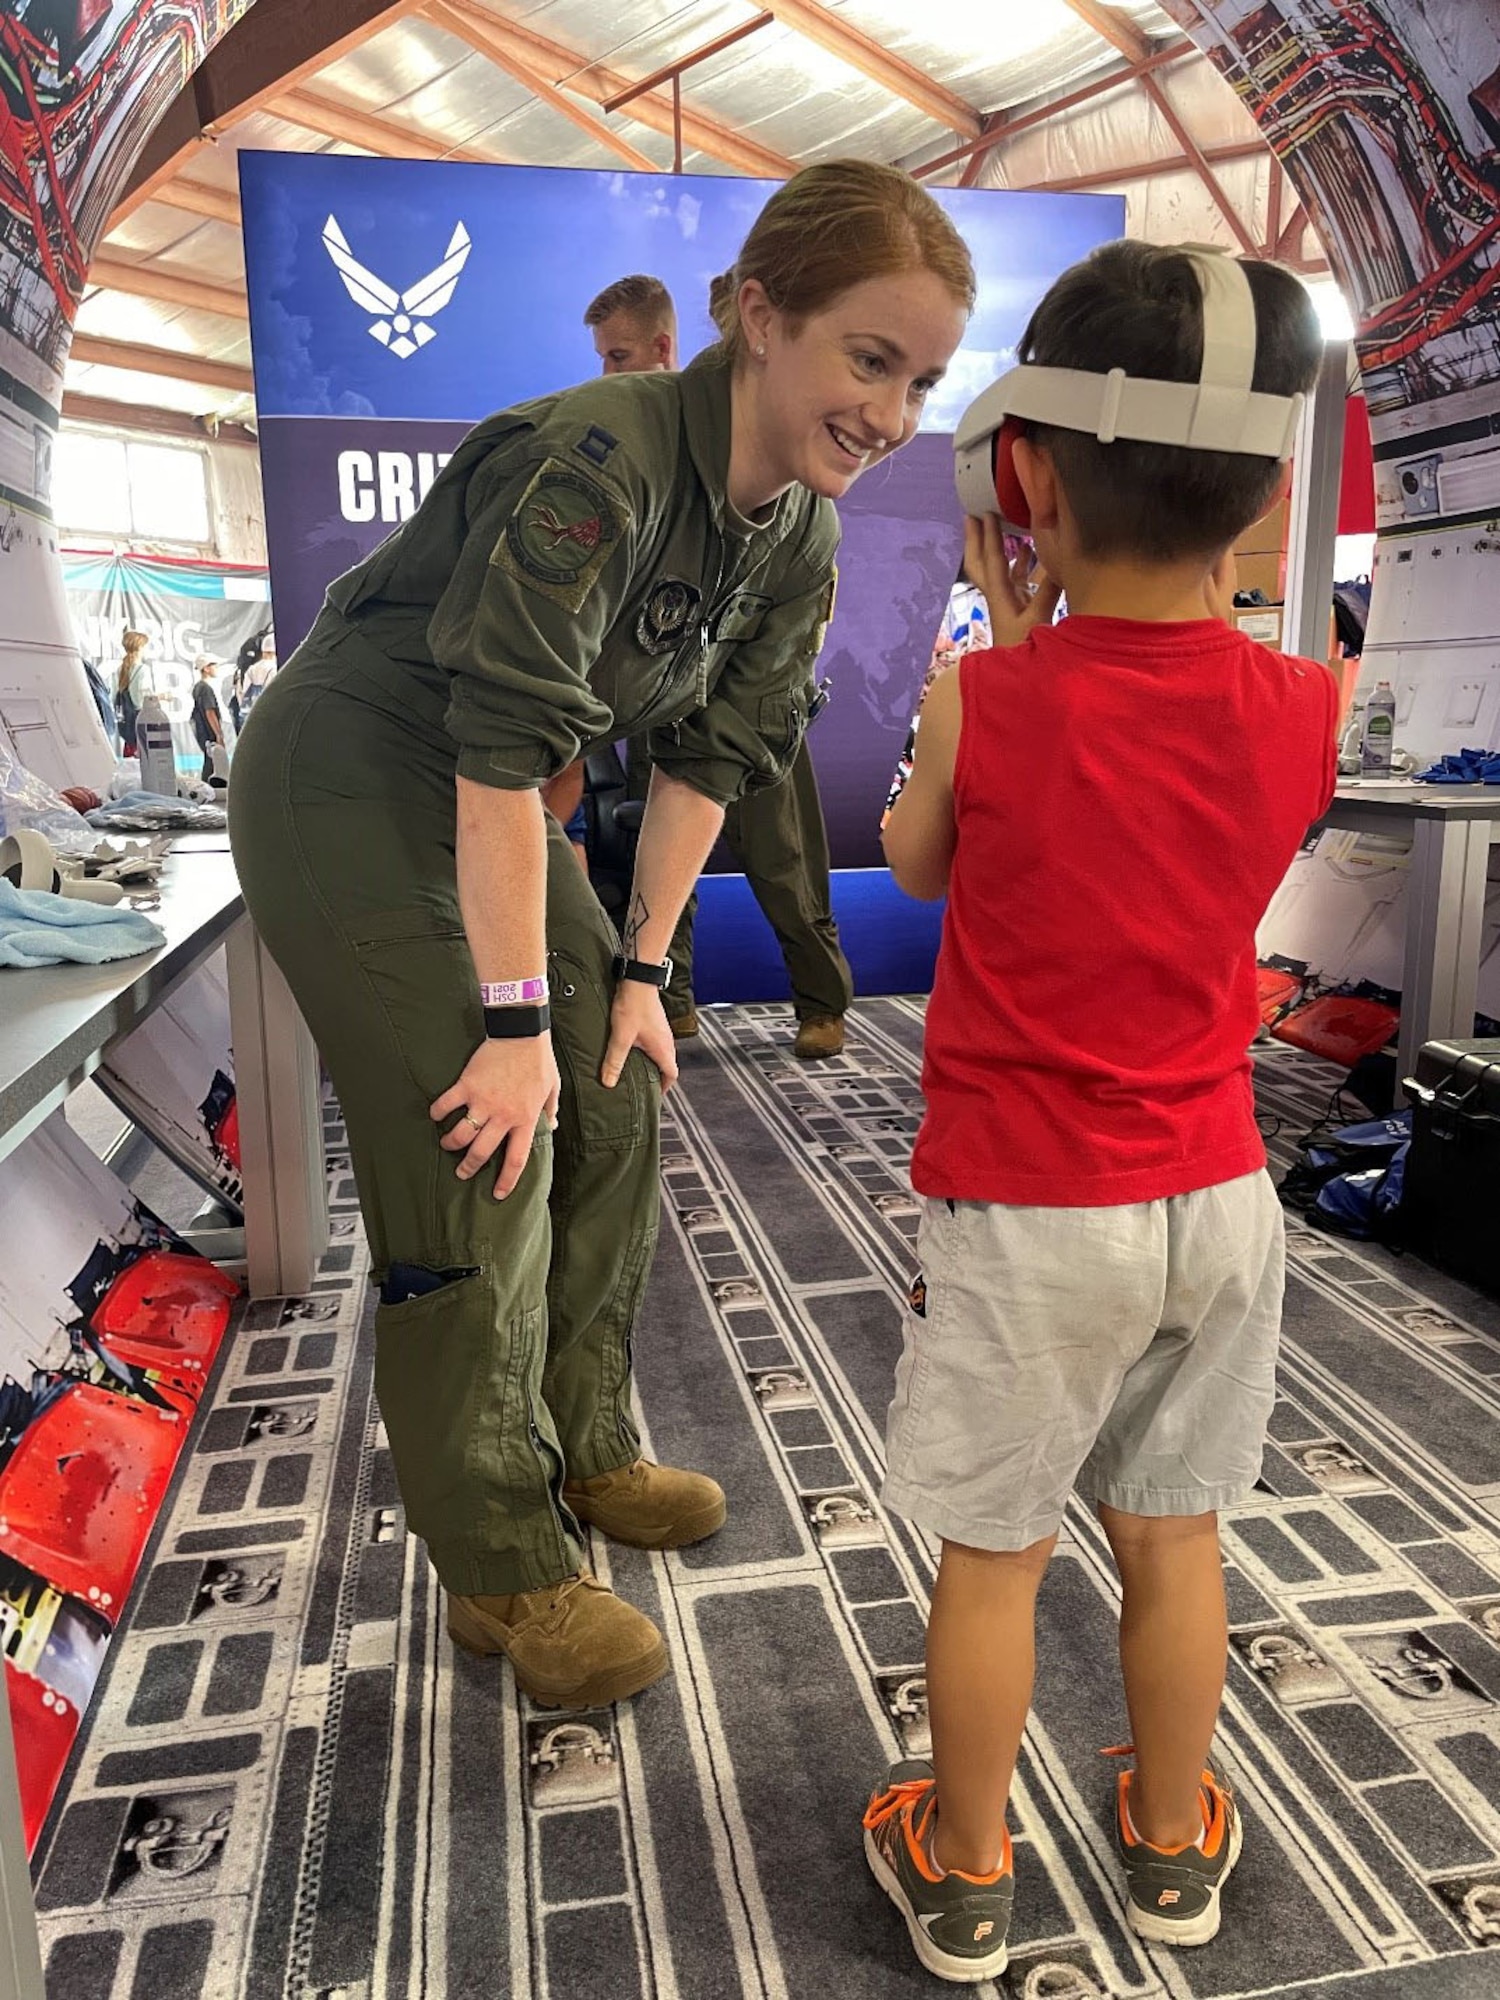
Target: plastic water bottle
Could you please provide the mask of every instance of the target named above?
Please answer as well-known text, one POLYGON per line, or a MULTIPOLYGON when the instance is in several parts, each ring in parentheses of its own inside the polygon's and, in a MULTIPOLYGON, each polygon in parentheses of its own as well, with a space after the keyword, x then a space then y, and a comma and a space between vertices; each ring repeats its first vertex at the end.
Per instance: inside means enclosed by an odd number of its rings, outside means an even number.
POLYGON ((1379 680, 1365 710, 1361 757, 1361 769, 1364 776, 1387 777, 1391 774, 1396 700, 1390 682, 1379 680))
POLYGON ((177 774, 171 724, 157 696, 148 692, 142 704, 137 724, 138 759, 140 772, 139 783, 144 791, 170 798, 177 797, 177 774))

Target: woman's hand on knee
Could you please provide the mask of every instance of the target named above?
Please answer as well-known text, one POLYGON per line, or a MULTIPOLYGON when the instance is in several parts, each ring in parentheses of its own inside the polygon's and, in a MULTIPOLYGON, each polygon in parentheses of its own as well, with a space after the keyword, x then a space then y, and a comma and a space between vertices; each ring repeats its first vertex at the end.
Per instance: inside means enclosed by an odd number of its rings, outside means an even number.
POLYGON ((485 1041, 475 1050, 455 1084, 431 1104, 430 1115, 437 1123, 461 1114, 438 1141, 445 1151, 464 1154, 456 1169, 459 1179, 470 1179, 497 1155, 501 1156, 494 1191, 496 1199, 503 1199, 514 1189, 527 1163, 538 1121, 545 1116, 549 1129, 556 1127, 560 1082, 550 1034, 535 1037, 485 1041))
POLYGON ((660 1072, 663 1091, 668 1091, 677 1078, 676 1043, 664 1012, 659 990, 640 981, 621 980, 616 989, 610 1017, 610 1036, 601 1070, 601 1082, 611 1089, 617 1084, 631 1050, 639 1048, 660 1072))

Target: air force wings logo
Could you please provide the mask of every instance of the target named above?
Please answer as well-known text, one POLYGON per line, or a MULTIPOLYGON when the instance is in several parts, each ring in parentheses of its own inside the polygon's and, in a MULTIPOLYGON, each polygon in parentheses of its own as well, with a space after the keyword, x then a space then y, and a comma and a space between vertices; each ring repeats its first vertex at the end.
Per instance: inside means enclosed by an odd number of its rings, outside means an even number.
POLYGON ((441 264, 400 294, 355 258, 335 218, 330 213, 323 231, 323 243, 352 300, 364 310, 378 314, 368 331, 397 358, 405 359, 435 338, 435 329, 426 322, 450 302, 470 252, 471 240, 462 222, 456 225, 441 264))

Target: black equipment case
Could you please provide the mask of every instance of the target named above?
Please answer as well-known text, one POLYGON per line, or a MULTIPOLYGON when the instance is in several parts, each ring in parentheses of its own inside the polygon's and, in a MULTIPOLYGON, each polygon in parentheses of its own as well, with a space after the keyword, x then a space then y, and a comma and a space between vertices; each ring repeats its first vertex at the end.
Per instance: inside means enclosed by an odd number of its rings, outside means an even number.
POLYGON ((1489 1292, 1500 1293, 1500 1039, 1432 1041, 1419 1051, 1415 1077, 1405 1081, 1413 1107, 1413 1130, 1400 1210, 1400 1235, 1410 1248, 1437 1266, 1489 1292))

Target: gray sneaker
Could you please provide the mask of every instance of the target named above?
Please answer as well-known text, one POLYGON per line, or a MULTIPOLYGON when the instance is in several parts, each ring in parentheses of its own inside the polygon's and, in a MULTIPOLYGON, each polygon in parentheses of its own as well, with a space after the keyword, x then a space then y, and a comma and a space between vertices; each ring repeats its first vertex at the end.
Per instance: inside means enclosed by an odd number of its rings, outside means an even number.
POLYGON ((1014 1887, 1010 1837, 1005 1832, 1002 1865, 992 1877, 976 1878, 954 1870, 935 1876, 922 1843, 936 1798, 933 1766, 925 1760, 908 1760, 891 1765, 882 1788, 873 1794, 863 1820, 865 1854, 873 1875, 904 1917, 919 1961, 935 1976, 957 1983, 978 1983, 1001 1973, 1008 1963, 1007 1937, 1014 1887))
POLYGON ((1221 1890, 1241 1855, 1243 1825, 1231 1791, 1206 1768, 1201 1779, 1205 1834, 1203 1844, 1165 1850, 1131 1837, 1127 1829, 1126 1808, 1132 1773, 1123 1771, 1118 1778, 1115 1823, 1116 1842, 1126 1878, 1128 1919, 1137 1934, 1150 1941, 1178 1947, 1207 1944, 1219 1933, 1221 1890))

